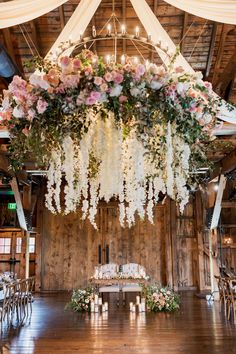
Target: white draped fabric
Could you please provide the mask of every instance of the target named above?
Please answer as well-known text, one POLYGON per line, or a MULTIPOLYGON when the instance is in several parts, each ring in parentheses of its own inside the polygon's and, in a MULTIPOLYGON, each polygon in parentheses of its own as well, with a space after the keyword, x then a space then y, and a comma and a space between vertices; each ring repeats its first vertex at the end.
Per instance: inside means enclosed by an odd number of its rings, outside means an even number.
MULTIPOLYGON (((56 41, 51 48, 46 57, 49 59, 53 59, 55 57, 56 51, 60 44, 66 42, 69 38, 73 44, 73 42, 79 39, 80 35, 83 34, 93 16, 97 9, 101 1, 102 0, 81 0, 79 4, 76 9, 59 36, 56 41)), ((71 47, 67 52, 68 56, 73 50, 73 47, 71 47)))
POLYGON ((164 1, 178 8, 187 12, 203 18, 223 23, 232 24, 236 24, 236 0, 166 0, 164 1))
POLYGON ((34 19, 43 15, 49 12, 63 4, 69 0, 14 0, 0 3, 0 28, 5 28, 20 24, 34 19))

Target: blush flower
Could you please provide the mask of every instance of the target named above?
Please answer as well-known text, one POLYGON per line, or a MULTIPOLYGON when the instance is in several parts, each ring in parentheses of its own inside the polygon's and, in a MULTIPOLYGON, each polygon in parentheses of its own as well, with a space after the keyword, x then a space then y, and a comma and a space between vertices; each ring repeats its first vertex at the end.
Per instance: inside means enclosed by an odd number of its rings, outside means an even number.
POLYGON ((94 78, 94 83, 98 86, 99 86, 103 83, 103 79, 101 77, 97 76, 94 78))
POLYGON ((111 82, 113 80, 113 76, 110 72, 106 72, 104 76, 104 78, 107 82, 111 82))
POLYGON ((46 110, 48 106, 48 104, 45 100, 41 99, 39 99, 37 103, 37 106, 36 107, 39 114, 43 114, 46 110))
POLYGON ((122 83, 124 78, 123 76, 124 75, 118 72, 116 74, 115 72, 114 81, 117 85, 118 84, 122 83))

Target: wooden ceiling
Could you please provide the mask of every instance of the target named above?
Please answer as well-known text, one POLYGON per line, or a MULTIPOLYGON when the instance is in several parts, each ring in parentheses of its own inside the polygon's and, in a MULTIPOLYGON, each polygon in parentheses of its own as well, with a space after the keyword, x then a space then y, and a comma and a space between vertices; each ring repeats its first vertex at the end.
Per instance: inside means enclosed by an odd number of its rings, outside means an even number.
MULTIPOLYGON (((180 45, 181 52, 194 69, 202 71, 204 78, 212 83, 215 91, 228 101, 236 103, 236 25, 226 25, 197 17, 186 13, 168 4, 162 0, 146 0, 152 9, 162 25, 176 45, 180 45)), ((44 57, 55 41, 77 6, 80 0, 69 0, 68 2, 51 12, 30 22, 6 29, 0 30, 0 42, 4 44, 13 60, 24 74, 23 65, 24 61, 31 58, 33 54, 39 54, 44 57)), ((129 0, 115 0, 114 5, 114 10, 120 24, 125 24, 128 33, 133 35, 136 26, 140 26, 140 36, 147 36, 129 0)), ((224 132, 217 140, 224 143, 211 150, 210 157, 213 161, 218 161, 228 154, 235 150, 236 142, 236 129, 226 126, 224 132)), ((96 27, 97 34, 103 28, 112 13, 114 3, 110 0, 102 0, 102 1, 83 36, 92 36, 92 26, 96 27)), ((118 43, 118 57, 124 53, 130 56, 140 56, 132 43, 121 39, 118 43)), ((96 42, 92 49, 100 55, 112 54, 114 50, 112 40, 110 41, 96 42)), ((144 57, 157 63, 162 63, 157 54, 147 49, 138 47, 144 57)), ((0 89, 7 86, 2 80, 0 89)), ((118 22, 117 30, 120 31, 118 22)))

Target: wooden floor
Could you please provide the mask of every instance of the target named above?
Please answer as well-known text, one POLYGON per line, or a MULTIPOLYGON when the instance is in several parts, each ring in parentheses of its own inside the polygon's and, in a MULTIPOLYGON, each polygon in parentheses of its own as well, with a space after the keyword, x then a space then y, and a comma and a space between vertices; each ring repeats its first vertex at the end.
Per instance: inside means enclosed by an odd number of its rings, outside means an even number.
POLYGON ((183 296, 181 309, 178 313, 172 314, 161 313, 157 314, 150 313, 138 315, 129 312, 127 308, 112 306, 108 314, 96 316, 85 314, 76 314, 69 311, 64 311, 64 307, 68 299, 68 295, 59 294, 36 296, 33 306, 33 313, 30 322, 19 328, 4 329, 1 340, 1 353, 28 354, 34 353, 47 354, 65 354, 80 353, 89 354, 142 353, 163 354, 170 353, 193 354, 236 353, 236 327, 231 323, 225 320, 223 314, 219 314, 219 304, 209 305, 204 299, 199 299, 190 294, 183 296))

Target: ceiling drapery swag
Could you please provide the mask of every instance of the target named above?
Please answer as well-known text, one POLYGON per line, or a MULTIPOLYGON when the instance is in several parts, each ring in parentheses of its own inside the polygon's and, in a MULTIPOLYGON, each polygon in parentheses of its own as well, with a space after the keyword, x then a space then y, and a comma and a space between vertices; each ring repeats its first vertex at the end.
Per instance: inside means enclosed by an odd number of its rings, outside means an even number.
POLYGON ((5 28, 20 24, 34 19, 39 17, 51 11, 60 6, 69 0, 49 0, 45 1, 39 0, 13 0, 8 2, 0 3, 0 28, 5 28))
POLYGON ((180 9, 197 16, 207 19, 223 23, 232 24, 236 25, 236 1, 234 0, 177 0, 166 0, 164 1, 180 9))

